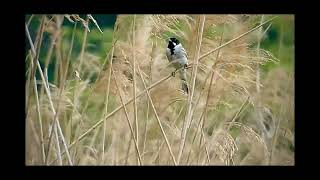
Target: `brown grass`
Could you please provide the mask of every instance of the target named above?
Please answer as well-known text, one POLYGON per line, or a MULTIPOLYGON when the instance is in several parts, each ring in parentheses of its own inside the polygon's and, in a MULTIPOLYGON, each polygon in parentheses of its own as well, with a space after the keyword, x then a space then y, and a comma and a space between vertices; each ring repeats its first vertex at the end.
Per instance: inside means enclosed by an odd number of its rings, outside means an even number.
POLYGON ((293 143, 294 130, 293 103, 293 75, 278 68, 262 76, 260 67, 267 62, 275 62, 280 61, 266 49, 261 49, 259 35, 264 36, 277 16, 266 15, 262 16, 249 15, 246 21, 241 15, 118 15, 113 34, 112 46, 102 63, 97 56, 87 51, 87 41, 94 29, 88 29, 91 22, 99 32, 104 33, 92 14, 83 19, 76 15, 33 15, 26 23, 26 33, 31 47, 26 63, 28 70, 26 77, 26 124, 27 128, 26 139, 26 164, 31 165, 243 165, 294 164, 293 158, 294 153, 285 147, 293 143), (166 39, 170 36, 175 36, 180 40, 188 53, 189 65, 187 75, 190 91, 188 97, 180 92, 180 83, 179 78, 171 76, 172 68, 165 57, 166 39), (45 60, 39 59, 44 33, 50 33, 51 40, 45 60), (32 40, 29 34, 28 25, 36 19, 41 19, 36 38, 32 40), (73 46, 77 31, 81 26, 83 34, 80 52, 73 52, 73 46), (72 37, 63 36, 64 28, 61 23, 64 19, 74 23, 72 37), (54 82, 48 82, 47 72, 50 62, 55 64, 54 82), (71 41, 67 51, 63 50, 65 38, 71 41), (250 22, 255 22, 258 16, 260 24, 252 26, 250 22), (41 81, 37 80, 35 71, 41 74, 41 81), (71 53, 79 53, 77 58, 72 58, 71 53), (97 79, 89 81, 96 73, 97 79), (251 47, 252 41, 258 45, 251 47), (42 67, 39 62, 44 62, 42 67))

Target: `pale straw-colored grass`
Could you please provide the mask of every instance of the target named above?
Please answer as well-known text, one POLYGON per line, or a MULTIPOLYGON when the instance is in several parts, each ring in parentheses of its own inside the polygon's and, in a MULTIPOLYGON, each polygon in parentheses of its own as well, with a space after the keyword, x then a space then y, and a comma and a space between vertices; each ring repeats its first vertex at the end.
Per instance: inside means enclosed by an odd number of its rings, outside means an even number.
POLYGON ((291 142, 293 111, 291 106, 286 107, 284 103, 294 104, 289 100, 292 96, 290 83, 282 90, 288 92, 280 98, 273 94, 278 93, 281 82, 290 78, 283 74, 278 81, 270 75, 263 77, 260 68, 267 63, 278 63, 279 59, 267 49, 262 49, 260 45, 261 37, 266 36, 277 16, 267 15, 249 15, 245 18, 239 15, 118 15, 113 32, 110 50, 105 52, 106 57, 100 57, 90 51, 88 44, 91 38, 91 32, 96 31, 101 34, 106 32, 95 19, 95 15, 87 15, 84 19, 75 13, 71 15, 32 15, 26 22, 26 33, 30 24, 37 19, 41 21, 34 41, 28 36, 32 48, 26 60, 27 67, 26 82, 26 109, 28 126, 27 141, 38 146, 27 145, 27 164, 94 165, 214 165, 273 164, 276 158, 292 159, 280 155, 281 153, 291 157, 292 153, 276 147, 281 142, 291 142), (174 70, 165 57, 166 40, 172 36, 177 37, 188 52, 189 65, 187 69, 187 79, 190 86, 190 94, 186 96, 180 92, 180 79, 171 75, 174 70), (265 113, 261 124, 273 128, 264 133, 257 124, 256 112, 269 105, 273 107, 281 106, 281 111, 265 113), (44 59, 39 59, 39 53, 44 43, 42 35, 46 33, 50 34, 50 42, 44 59), (61 22, 65 20, 74 23, 71 37, 62 36, 65 29, 61 22), (55 67, 53 81, 49 81, 48 72, 49 64, 55 67), (79 52, 74 50, 79 37, 80 32, 81 38, 79 52), (266 133, 272 139, 270 147, 264 138, 266 133), (35 72, 39 72, 41 81, 36 79, 35 72), (66 41, 71 41, 64 51, 66 41), (268 114, 273 117, 269 121, 268 114))

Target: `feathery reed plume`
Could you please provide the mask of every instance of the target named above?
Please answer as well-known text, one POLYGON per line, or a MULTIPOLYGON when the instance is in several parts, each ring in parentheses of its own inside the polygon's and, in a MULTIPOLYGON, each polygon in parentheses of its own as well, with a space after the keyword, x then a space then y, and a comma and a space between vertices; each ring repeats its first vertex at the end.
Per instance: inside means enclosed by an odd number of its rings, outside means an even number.
POLYGON ((294 86, 294 75, 292 66, 294 58, 294 43, 292 33, 294 18, 289 15, 182 15, 172 14, 126 15, 122 14, 115 16, 115 25, 110 28, 104 24, 110 15, 93 15, 63 14, 65 15, 26 15, 26 35, 29 48, 26 57, 26 164, 95 165, 231 165, 294 164, 294 86), (172 72, 178 72, 168 62, 166 55, 167 39, 173 37, 178 38, 188 54, 188 66, 185 71, 189 87, 189 95, 182 94, 180 78, 172 76, 172 72), (279 32, 281 36, 273 36, 279 32))

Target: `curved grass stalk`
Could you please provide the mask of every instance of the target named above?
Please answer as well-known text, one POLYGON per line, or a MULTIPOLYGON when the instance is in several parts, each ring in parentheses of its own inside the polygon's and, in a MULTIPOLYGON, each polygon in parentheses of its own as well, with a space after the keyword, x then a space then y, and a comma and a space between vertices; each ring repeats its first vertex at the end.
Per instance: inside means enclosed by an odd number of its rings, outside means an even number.
POLYGON ((115 83, 120 99, 122 106, 124 110, 127 122, 130 129, 131 134, 134 141, 135 147, 138 157, 138 161, 139 165, 143 165, 141 158, 141 155, 139 151, 138 144, 138 143, 135 137, 134 136, 134 132, 132 126, 130 122, 129 117, 127 110, 123 101, 122 94, 121 96, 120 90, 118 84, 118 80, 117 82, 116 76, 114 72, 112 67, 111 66, 112 75, 114 79, 115 83))
POLYGON ((252 29, 246 32, 231 40, 227 42, 222 45, 221 45, 199 57, 198 60, 199 61, 206 57, 212 53, 232 43, 235 41, 236 41, 245 36, 254 31, 265 24, 266 24, 272 21, 279 16, 276 16, 264 22, 252 29))
MULTIPOLYGON (((204 137, 203 129, 205 126, 206 117, 207 111, 208 106, 210 97, 213 80, 215 75, 214 71, 213 71, 215 66, 216 66, 219 61, 219 57, 220 51, 219 49, 216 56, 216 60, 214 63, 211 68, 212 69, 211 74, 210 82, 208 91, 207 95, 206 102, 204 110, 201 115, 199 121, 198 126, 197 124, 197 129, 193 139, 192 144, 193 144, 198 133, 199 127, 200 127, 201 131, 202 138, 203 136, 204 137), (202 121, 202 124, 201 127, 200 126, 200 125, 202 121)), ((219 45, 221 45, 223 39, 224 33, 224 29, 221 35, 219 45)), ((191 149, 190 149, 187 161, 187 164, 191 153, 191 149)), ((206 146, 206 152, 208 159, 209 157, 208 152, 206 146)), ((204 85, 205 83, 206 85, 207 78, 208 78, 210 74, 207 75, 204 85)), ((201 139, 202 139, 201 137, 200 141, 199 147, 201 147, 201 139)), ((200 99, 202 93, 201 91, 199 98, 200 99)), ((200 153, 199 156, 200 158, 200 153)), ((224 27, 225 29, 225 26, 224 27)))
POLYGON ((188 98, 189 105, 188 106, 187 115, 185 119, 184 126, 182 132, 182 136, 180 146, 179 145, 178 164, 179 164, 184 149, 187 132, 188 127, 189 129, 189 124, 191 120, 192 116, 191 110, 192 108, 192 101, 195 88, 195 82, 197 74, 197 70, 198 64, 201 45, 203 32, 205 20, 205 15, 201 15, 199 18, 199 25, 198 36, 198 41, 196 47, 196 53, 194 59, 195 64, 196 64, 193 68, 193 76, 191 89, 190 94, 188 98))
MULTIPOLYGON (((125 106, 129 104, 133 101, 133 98, 129 99, 127 102, 120 106, 116 108, 111 112, 103 119, 97 122, 81 135, 69 145, 68 149, 71 149, 74 145, 85 137, 91 132, 98 127, 106 120, 108 119, 125 106)), ((136 98, 138 98, 143 95, 146 91, 156 87, 157 86, 167 80, 171 78, 172 76, 172 74, 171 74, 164 77, 151 85, 144 90, 138 93, 136 98)), ((176 73, 181 70, 183 69, 181 68, 177 70, 175 70, 175 74, 176 73)), ((54 160, 49 163, 50 164, 55 163, 57 159, 54 160)), ((62 154, 63 156, 65 152, 63 152, 62 154)))
MULTIPOLYGON (((49 101, 50 105, 50 107, 54 115, 53 127, 57 127, 55 125, 55 121, 57 126, 58 131, 57 133, 55 129, 56 135, 56 140, 58 140, 58 132, 62 140, 65 150, 67 154, 68 160, 70 165, 72 165, 72 160, 71 162, 70 154, 67 147, 64 136, 61 129, 59 122, 59 121, 57 118, 57 114, 54 108, 50 93, 49 86, 49 85, 45 79, 39 62, 40 61, 36 60, 37 62, 37 66, 40 73, 41 78, 44 84, 45 90, 48 96, 49 101)), ((31 40, 30 34, 28 29, 27 26, 28 25, 25 25, 26 31, 27 37, 28 35, 29 42, 32 48, 31 48, 34 55, 36 54, 33 44, 31 40)), ((58 157, 61 160, 62 154, 60 153, 58 157)), ((60 142, 57 142, 57 146, 59 143, 60 142)), ((59 163, 62 164, 62 161, 59 163)), ((59 103, 58 104, 59 106, 59 103)))
POLYGON ((36 79, 34 76, 34 87, 36 102, 36 106, 37 110, 38 118, 40 129, 40 135, 41 151, 42 163, 45 164, 45 159, 46 155, 45 154, 44 141, 43 128, 41 115, 40 108, 39 100, 38 96, 38 92, 36 83, 36 79))
MULTIPOLYGON (((114 48, 112 48, 111 53, 110 63, 108 79, 106 94, 105 105, 105 114, 109 113, 108 112, 109 95, 110 90, 111 74, 111 70, 113 63, 112 65, 112 60, 114 48)), ((104 120, 103 126, 103 130, 102 147, 102 155, 101 160, 103 164, 104 162, 105 150, 105 146, 106 130, 106 123, 104 120)))
POLYGON ((145 83, 139 67, 139 64, 138 67, 138 71, 141 79, 144 85, 144 87, 148 96, 150 103, 155 115, 159 126, 161 130, 162 134, 164 138, 168 149, 172 159, 174 163, 174 165, 177 165, 177 163, 173 154, 172 149, 167 138, 166 133, 165 133, 160 120, 157 112, 154 106, 152 99, 148 90, 145 83))
POLYGON ((133 91, 134 99, 133 103, 134 113, 135 131, 136 141, 139 146, 139 136, 137 112, 137 108, 136 91, 136 70, 135 49, 135 30, 136 16, 135 14, 133 18, 132 33, 132 46, 133 64, 133 91))

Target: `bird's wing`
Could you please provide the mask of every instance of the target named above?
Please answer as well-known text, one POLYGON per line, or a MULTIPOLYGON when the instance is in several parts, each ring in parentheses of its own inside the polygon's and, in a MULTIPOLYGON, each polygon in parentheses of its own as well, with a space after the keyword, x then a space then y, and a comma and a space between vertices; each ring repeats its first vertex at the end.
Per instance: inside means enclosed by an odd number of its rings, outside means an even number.
POLYGON ((181 50, 186 57, 188 58, 188 55, 185 49, 182 47, 181 50))
POLYGON ((172 58, 171 53, 169 48, 166 48, 166 55, 169 62, 173 61, 172 60, 172 58))

